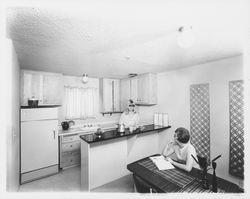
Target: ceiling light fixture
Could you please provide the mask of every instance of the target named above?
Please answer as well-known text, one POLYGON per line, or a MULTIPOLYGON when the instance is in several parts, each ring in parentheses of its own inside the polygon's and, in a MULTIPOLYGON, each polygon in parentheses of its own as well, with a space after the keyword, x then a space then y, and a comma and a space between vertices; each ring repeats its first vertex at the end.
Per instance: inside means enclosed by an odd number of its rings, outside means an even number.
POLYGON ((129 73, 128 76, 130 78, 136 77, 138 74, 134 73, 129 73))
POLYGON ((82 76, 82 81, 84 84, 88 82, 88 76, 85 72, 82 76))
POLYGON ((177 40, 178 44, 181 48, 187 48, 191 47, 194 43, 195 40, 194 35, 192 28, 192 26, 181 26, 178 30, 177 40))

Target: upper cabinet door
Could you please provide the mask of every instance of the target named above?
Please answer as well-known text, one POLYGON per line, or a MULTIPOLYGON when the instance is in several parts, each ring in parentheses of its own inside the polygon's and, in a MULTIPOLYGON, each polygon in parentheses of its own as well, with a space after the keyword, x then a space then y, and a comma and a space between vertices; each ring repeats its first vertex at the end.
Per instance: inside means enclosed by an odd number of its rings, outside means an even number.
POLYGON ((26 71, 22 70, 20 74, 21 74, 21 90, 20 88, 21 95, 20 93, 21 101, 21 105, 28 105, 28 99, 34 96, 36 98, 39 100, 39 104, 43 104, 43 78, 42 74, 36 72, 34 73, 31 71, 26 71))
POLYGON ((43 104, 62 104, 63 83, 63 79, 61 74, 44 74, 43 77, 43 104))
POLYGON ((122 79, 120 82, 120 97, 121 107, 121 111, 124 111, 128 106, 128 102, 130 98, 131 100, 130 93, 130 79, 122 79))
POLYGON ((116 79, 108 79, 104 78, 100 80, 100 91, 101 101, 100 99, 101 105, 101 112, 113 112, 120 111, 120 80, 116 79))
POLYGON ((112 94, 113 96, 112 92, 113 94, 112 88, 113 90, 112 85, 112 80, 110 79, 102 79, 103 82, 102 83, 103 94, 102 97, 103 104, 102 105, 102 112, 112 112, 113 110, 113 99, 112 94))
POLYGON ((138 75, 137 77, 126 79, 121 80, 121 99, 122 109, 126 108, 128 104, 128 100, 131 99, 137 104, 140 105, 153 105, 157 104, 157 78, 156 74, 151 73, 147 73, 147 74, 138 75), (129 81, 130 83, 130 96, 128 93, 129 81))
POLYGON ((120 80, 116 79, 117 80, 113 80, 113 110, 114 112, 119 111, 120 111, 120 80))
POLYGON ((136 104, 138 100, 138 78, 136 77, 134 77, 130 79, 130 99, 132 99, 136 104))
POLYGON ((138 87, 137 85, 138 90, 137 95, 138 93, 137 99, 137 103, 140 104, 147 104, 149 101, 149 89, 150 85, 149 78, 148 74, 145 74, 138 76, 138 87))
POLYGON ((138 78, 138 99, 137 104, 144 105, 152 105, 157 104, 157 78, 156 74, 150 73, 146 73, 148 74, 139 75, 138 78))
POLYGON ((21 73, 21 94, 20 92, 21 104, 23 106, 28 105, 28 99, 34 96, 35 98, 39 99, 39 105, 52 104, 62 105, 62 97, 63 89, 62 74, 54 73, 39 72, 35 71, 22 70, 21 73))

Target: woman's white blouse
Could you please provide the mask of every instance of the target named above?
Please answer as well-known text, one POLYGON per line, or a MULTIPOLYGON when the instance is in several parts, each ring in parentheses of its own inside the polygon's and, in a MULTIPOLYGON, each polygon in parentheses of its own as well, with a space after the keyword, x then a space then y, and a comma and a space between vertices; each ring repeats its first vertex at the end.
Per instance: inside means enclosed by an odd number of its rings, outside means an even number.
POLYGON ((139 119, 140 121, 138 113, 134 113, 132 112, 128 113, 124 112, 125 113, 122 113, 119 124, 124 124, 125 126, 125 128, 127 128, 131 126, 137 127, 139 124, 139 119))

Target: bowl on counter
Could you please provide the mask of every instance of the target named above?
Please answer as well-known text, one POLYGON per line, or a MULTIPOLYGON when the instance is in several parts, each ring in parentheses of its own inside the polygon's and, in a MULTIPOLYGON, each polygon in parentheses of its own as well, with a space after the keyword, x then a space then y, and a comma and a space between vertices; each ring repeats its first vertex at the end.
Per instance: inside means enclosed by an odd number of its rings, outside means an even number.
POLYGON ((95 133, 95 134, 97 137, 101 137, 104 131, 100 128, 98 128, 96 132, 95 133))
POLYGON ((75 125, 75 122, 73 120, 69 120, 71 121, 68 121, 69 127, 70 128, 75 125))

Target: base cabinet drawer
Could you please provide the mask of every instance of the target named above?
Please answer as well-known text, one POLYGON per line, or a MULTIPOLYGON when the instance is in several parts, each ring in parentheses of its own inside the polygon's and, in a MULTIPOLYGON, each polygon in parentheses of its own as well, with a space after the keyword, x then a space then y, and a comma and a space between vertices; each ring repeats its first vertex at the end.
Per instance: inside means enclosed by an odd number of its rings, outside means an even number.
POLYGON ((62 143, 64 143, 76 141, 80 141, 80 138, 78 134, 76 135, 70 135, 62 136, 61 139, 62 143))
POLYGON ((78 151, 76 150, 80 151, 80 141, 75 141, 77 142, 62 143, 61 147, 61 151, 63 152, 72 151, 78 151))
POLYGON ((77 150, 77 152, 67 152, 62 154, 61 165, 60 163, 61 167, 61 168, 68 167, 75 165, 79 165, 80 163, 80 154, 77 150))

